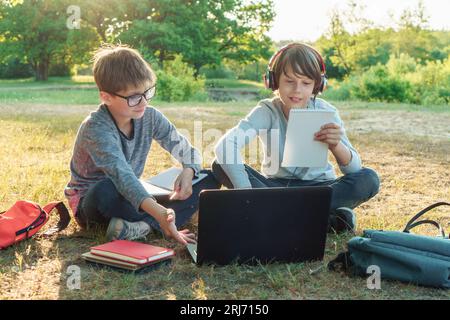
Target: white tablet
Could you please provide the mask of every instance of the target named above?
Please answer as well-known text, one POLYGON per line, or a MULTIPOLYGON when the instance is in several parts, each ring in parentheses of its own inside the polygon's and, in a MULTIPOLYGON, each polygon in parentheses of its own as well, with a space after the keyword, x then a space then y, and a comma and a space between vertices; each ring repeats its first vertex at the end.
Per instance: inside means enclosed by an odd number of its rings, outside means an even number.
POLYGON ((328 160, 328 144, 314 140, 314 134, 319 131, 322 125, 334 122, 335 116, 335 111, 315 110, 291 109, 289 116, 282 165, 284 167, 326 167, 328 160))

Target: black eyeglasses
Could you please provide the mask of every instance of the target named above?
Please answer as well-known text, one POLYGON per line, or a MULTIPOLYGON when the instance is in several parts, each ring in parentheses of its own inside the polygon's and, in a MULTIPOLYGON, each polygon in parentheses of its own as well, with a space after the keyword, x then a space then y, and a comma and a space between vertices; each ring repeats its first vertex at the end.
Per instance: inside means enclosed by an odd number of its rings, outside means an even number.
POLYGON ((112 94, 127 100, 127 103, 129 107, 134 107, 140 104, 142 100, 142 98, 144 98, 148 101, 149 101, 154 97, 156 90, 156 85, 153 86, 149 88, 150 89, 145 90, 143 94, 136 94, 129 96, 124 96, 114 93, 110 93, 112 94))

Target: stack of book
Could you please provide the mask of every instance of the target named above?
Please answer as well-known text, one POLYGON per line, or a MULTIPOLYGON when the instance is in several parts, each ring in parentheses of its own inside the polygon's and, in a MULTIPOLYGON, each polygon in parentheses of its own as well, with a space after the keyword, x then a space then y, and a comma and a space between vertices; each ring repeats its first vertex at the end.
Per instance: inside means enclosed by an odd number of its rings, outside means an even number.
POLYGON ((133 271, 137 271, 161 262, 170 260, 176 253, 171 249, 156 246, 142 243, 125 240, 116 240, 108 243, 92 247, 89 252, 82 254, 82 258, 87 261, 99 265, 106 265, 114 268, 118 268, 133 271))

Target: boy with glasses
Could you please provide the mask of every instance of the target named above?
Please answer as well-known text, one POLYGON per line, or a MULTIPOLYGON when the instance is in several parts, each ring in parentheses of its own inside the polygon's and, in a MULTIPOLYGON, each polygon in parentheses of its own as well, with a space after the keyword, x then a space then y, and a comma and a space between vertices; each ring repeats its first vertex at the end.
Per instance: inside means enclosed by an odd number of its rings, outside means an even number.
POLYGON ((65 189, 65 193, 77 221, 83 228, 92 223, 99 224, 108 224, 107 235, 108 240, 119 239, 131 240, 145 237, 153 228, 162 231, 166 236, 174 239, 182 244, 195 243, 194 235, 187 229, 179 231, 178 228, 186 223, 197 209, 199 192, 203 189, 219 188, 217 183, 209 171, 203 171, 209 176, 192 187, 192 179, 200 173, 202 160, 199 153, 162 113, 147 103, 156 93, 156 77, 151 68, 136 50, 123 46, 112 46, 99 49, 94 56, 93 72, 102 104, 84 120, 78 131, 70 164, 71 179, 65 189), (174 184, 174 192, 169 200, 157 202, 155 198, 146 191, 140 181, 153 139, 174 156, 184 167, 174 184))

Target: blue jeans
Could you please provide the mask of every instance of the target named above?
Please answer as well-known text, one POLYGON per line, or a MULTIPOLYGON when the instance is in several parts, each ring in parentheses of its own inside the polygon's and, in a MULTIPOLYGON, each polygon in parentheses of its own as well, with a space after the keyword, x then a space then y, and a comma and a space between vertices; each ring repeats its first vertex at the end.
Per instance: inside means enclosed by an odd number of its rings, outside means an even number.
MULTIPOLYGON (((78 223, 83 227, 87 227, 92 224, 107 225, 111 218, 115 217, 123 219, 130 222, 143 221, 147 223, 154 229, 161 230, 158 222, 150 215, 143 211, 136 211, 132 204, 119 193, 113 183, 110 179, 106 179, 97 183, 91 187, 80 201, 77 210, 76 218, 78 223)), ((167 208, 173 209, 176 214, 176 226, 179 228, 188 222, 194 213, 198 210, 199 192, 205 189, 217 189, 221 187, 209 170, 202 170, 201 173, 206 173, 208 176, 193 186, 193 194, 187 199, 182 201, 178 200, 169 200, 168 197, 155 197, 158 203, 167 208)))
MULTIPOLYGON (((321 181, 293 179, 271 178, 266 178, 258 172, 247 165, 244 165, 251 184, 253 188, 282 187, 317 186, 321 186, 328 185, 332 187, 332 196, 330 210, 331 215, 336 208, 347 207, 352 209, 367 201, 378 193, 380 185, 380 181, 377 173, 373 170, 369 168, 363 168, 357 172, 353 173, 347 174, 335 180, 321 181)), ((231 181, 218 163, 215 160, 212 165, 212 170, 215 177, 220 183, 231 189, 233 188, 231 181)))

